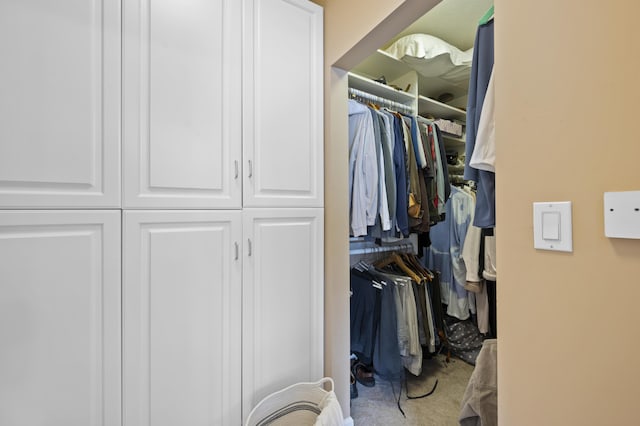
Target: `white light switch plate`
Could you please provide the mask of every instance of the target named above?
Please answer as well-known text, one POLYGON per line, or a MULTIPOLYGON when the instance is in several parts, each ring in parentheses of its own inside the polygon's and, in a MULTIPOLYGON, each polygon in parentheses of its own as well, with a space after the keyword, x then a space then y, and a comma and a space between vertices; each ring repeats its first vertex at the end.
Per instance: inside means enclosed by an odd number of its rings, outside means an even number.
POLYGON ((537 202, 533 203, 534 246, 537 249, 569 252, 573 252, 572 237, 572 204, 569 200, 564 202, 537 202))
POLYGON ((640 239, 640 191, 626 191, 622 192, 604 192, 604 214, 605 236, 612 238, 619 238, 640 239))

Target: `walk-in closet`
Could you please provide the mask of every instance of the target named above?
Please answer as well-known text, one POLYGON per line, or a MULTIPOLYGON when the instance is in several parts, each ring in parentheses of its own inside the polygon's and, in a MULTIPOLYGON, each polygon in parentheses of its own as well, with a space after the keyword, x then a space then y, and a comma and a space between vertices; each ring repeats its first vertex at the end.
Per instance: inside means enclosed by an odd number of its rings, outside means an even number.
POLYGON ((423 425, 457 424, 460 417, 473 416, 475 407, 468 407, 470 378, 479 362, 492 362, 486 354, 497 336, 495 308, 495 223, 493 203, 494 148, 475 141, 492 139, 493 123, 490 111, 493 57, 493 7, 491 1, 444 0, 357 65, 348 73, 349 151, 349 212, 351 417, 356 425, 418 424, 423 425))

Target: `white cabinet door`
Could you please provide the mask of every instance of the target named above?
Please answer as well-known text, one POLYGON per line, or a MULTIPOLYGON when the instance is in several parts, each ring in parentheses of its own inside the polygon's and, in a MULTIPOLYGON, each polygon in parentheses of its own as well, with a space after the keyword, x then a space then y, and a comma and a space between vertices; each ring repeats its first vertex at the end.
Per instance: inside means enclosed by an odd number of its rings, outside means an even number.
POLYGON ((244 230, 243 299, 243 413, 245 418, 256 403, 270 393, 300 381, 314 381, 322 377, 323 371, 323 210, 315 208, 299 209, 244 209, 243 214, 244 230))
POLYGON ((236 0, 128 0, 123 3, 123 94, 124 208, 239 208, 241 204, 241 4, 236 0))
POLYGON ((323 207, 323 16, 321 7, 305 0, 245 0, 245 19, 243 43, 243 138, 244 183, 243 194, 245 207, 323 207))
POLYGON ((3 63, 0 82, 0 208, 120 207, 120 73, 121 51, 120 0, 59 1, 58 0, 0 1, 0 55, 3 63))
POLYGON ((121 425, 120 221, 119 211, 0 211, 0 425, 18 426, 51 425, 80 426, 112 426, 121 425))
POLYGON ((183 211, 124 211, 123 273, 124 349, 123 355, 124 425, 129 426, 176 426, 240 425, 241 412, 241 246, 241 212, 183 211))

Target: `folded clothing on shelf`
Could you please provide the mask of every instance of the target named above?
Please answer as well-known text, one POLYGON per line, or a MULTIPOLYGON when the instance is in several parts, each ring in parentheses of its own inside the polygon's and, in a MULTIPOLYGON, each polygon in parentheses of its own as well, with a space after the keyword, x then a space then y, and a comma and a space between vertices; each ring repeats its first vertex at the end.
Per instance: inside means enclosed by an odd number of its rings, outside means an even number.
POLYGON ((438 119, 433 122, 439 127, 441 131, 459 137, 461 137, 463 133, 463 128, 462 124, 457 122, 445 119, 438 119))

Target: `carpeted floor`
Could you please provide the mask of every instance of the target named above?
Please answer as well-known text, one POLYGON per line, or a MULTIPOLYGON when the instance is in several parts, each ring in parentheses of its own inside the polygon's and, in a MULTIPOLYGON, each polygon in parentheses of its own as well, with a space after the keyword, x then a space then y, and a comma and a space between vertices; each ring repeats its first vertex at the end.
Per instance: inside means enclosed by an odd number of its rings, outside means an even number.
POLYGON ((432 389, 437 378, 438 384, 433 395, 420 399, 407 400, 407 391, 403 382, 400 405, 406 416, 404 418, 398 407, 397 402, 400 385, 398 381, 392 383, 379 379, 376 375, 376 383, 374 387, 365 387, 357 382, 358 397, 351 400, 351 416, 356 426, 388 426, 399 425, 422 426, 457 426, 461 400, 474 367, 459 359, 453 358, 447 364, 445 356, 439 355, 433 358, 424 360, 422 375, 416 377, 407 372, 407 384, 409 395, 414 396, 425 394, 432 389))

